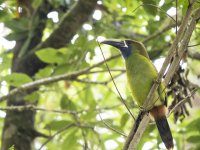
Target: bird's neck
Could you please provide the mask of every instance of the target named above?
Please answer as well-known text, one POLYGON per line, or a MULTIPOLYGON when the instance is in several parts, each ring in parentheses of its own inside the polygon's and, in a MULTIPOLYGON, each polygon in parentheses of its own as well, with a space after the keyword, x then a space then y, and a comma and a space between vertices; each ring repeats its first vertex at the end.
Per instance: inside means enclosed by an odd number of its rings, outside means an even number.
POLYGON ((132 51, 131 52, 131 47, 126 48, 128 47, 123 47, 121 48, 120 49, 121 53, 124 59, 126 59, 131 55, 132 51))
POLYGON ((143 45, 139 44, 136 45, 135 53, 138 53, 143 56, 149 59, 149 56, 146 49, 143 45))
MULTIPOLYGON (((130 54, 129 53, 128 57, 125 58, 124 56, 125 61, 126 60, 131 59, 129 58, 133 59, 133 57, 135 61, 138 57, 139 56, 145 56, 143 55, 142 55, 140 50, 136 49, 135 49, 133 50, 132 50, 130 54)), ((133 61, 133 60, 132 59, 132 61, 133 61)))

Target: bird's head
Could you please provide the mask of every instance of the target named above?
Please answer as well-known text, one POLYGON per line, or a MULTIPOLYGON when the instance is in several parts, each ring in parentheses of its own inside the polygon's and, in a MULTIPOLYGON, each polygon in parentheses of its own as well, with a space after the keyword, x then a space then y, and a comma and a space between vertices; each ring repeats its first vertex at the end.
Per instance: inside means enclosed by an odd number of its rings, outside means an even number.
POLYGON ((107 44, 112 46, 115 47, 120 50, 122 55, 124 58, 124 59, 128 58, 133 51, 137 51, 144 48, 143 44, 137 41, 131 40, 106 40, 100 43, 105 44, 107 44))

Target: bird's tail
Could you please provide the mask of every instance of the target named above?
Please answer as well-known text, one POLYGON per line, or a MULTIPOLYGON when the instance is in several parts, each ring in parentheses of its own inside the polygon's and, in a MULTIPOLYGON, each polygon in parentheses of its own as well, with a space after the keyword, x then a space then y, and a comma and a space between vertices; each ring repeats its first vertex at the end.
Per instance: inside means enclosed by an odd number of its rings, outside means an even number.
POLYGON ((168 150, 173 150, 173 146, 174 147, 172 135, 170 130, 168 122, 166 118, 166 116, 164 116, 162 117, 155 120, 155 121, 160 134, 161 138, 165 145, 168 150))
POLYGON ((173 139, 169 125, 166 117, 166 113, 167 109, 165 105, 160 106, 154 107, 151 111, 150 109, 150 113, 153 117, 154 118, 158 129, 162 140, 168 150, 173 150, 174 145, 173 143, 173 139))

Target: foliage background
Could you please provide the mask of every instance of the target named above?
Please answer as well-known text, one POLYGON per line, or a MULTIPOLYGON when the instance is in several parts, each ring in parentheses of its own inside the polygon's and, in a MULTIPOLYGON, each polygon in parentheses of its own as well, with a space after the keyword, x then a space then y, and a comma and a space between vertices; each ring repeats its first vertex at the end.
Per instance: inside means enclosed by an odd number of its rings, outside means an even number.
MULTIPOLYGON (((0 123, 2 135, 6 130, 6 120, 16 120, 12 115, 4 116, 10 112, 17 114, 16 133, 20 133, 25 138, 30 138, 29 142, 32 143, 29 149, 38 149, 44 146, 44 149, 50 149, 63 150, 67 148, 72 149, 121 149, 125 141, 125 137, 121 133, 128 135, 130 129, 134 122, 133 118, 128 115, 127 111, 121 101, 105 65, 103 64, 93 67, 97 63, 104 61, 97 41, 109 38, 125 39, 126 38, 142 41, 145 45, 153 62, 159 67, 169 48, 176 34, 175 22, 166 14, 173 10, 177 7, 178 17, 170 13, 179 25, 187 9, 188 1, 179 0, 176 7, 175 1, 138 0, 134 1, 128 0, 101 0, 92 2, 88 0, 81 0, 77 1, 71 0, 33 0, 28 3, 11 0, 6 1, 0 0, 0 22, 1 32, 0 67, 1 95, 8 93, 10 86, 15 87, 19 87, 23 84, 48 77, 52 77, 63 74, 76 72, 88 67, 88 71, 68 80, 63 80, 41 86, 24 94, 23 91, 17 96, 12 97, 10 101, 5 101, 1 102, 0 123), (23 125, 25 120, 18 123, 21 118, 21 113, 26 113, 31 111, 33 127, 20 130, 23 125), (39 64, 32 61, 32 54, 36 54, 38 62, 41 61, 39 64), (74 10, 76 3, 81 3, 82 9, 74 10), (89 10, 88 13, 80 12, 83 10, 89 10), (87 15, 86 19, 80 22, 85 17, 81 15, 87 15), (44 134, 52 137, 44 138, 44 134), (78 13, 74 19, 73 13, 78 13), (69 24, 62 24, 62 22, 68 22, 69 24), (66 20, 64 19, 67 15, 69 16, 66 20), (70 17, 70 12, 73 12, 70 17)), ((199 138, 200 140, 200 129, 199 92, 197 91, 192 102, 193 106, 185 105, 189 114, 180 118, 175 124, 173 114, 169 118, 169 122, 174 138, 176 149, 200 149, 199 138)), ((101 46, 105 57, 108 58, 118 55, 107 62, 119 90, 122 96, 135 116, 137 115, 139 108, 133 101, 129 90, 127 86, 123 60, 119 55, 119 52, 108 46, 101 46)), ((187 56, 181 64, 184 69, 183 76, 188 72, 187 79, 198 88, 200 84, 199 60, 200 58, 200 38, 200 24, 198 23, 190 41, 190 45, 196 45, 187 48, 187 56)), ((146 130, 138 145, 138 149, 157 149, 164 148, 154 124, 152 122, 146 130)), ((10 138, 10 143, 2 136, 1 145, 7 145, 7 147, 12 147, 12 143, 16 143, 15 138, 10 138)), ((169 104, 173 102, 173 97, 168 97, 169 104)), ((22 141, 16 142, 23 147, 25 147, 22 141)), ((197 0, 195 8, 199 8, 199 3, 197 0)), ((12 130, 7 130, 10 135, 12 130)))

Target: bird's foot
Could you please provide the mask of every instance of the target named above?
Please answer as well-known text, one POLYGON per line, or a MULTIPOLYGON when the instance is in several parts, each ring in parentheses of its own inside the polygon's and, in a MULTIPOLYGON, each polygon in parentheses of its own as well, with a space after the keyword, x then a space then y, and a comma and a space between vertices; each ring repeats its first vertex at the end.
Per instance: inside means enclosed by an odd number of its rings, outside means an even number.
POLYGON ((154 83, 159 84, 161 83, 161 80, 155 79, 154 78, 154 83))

